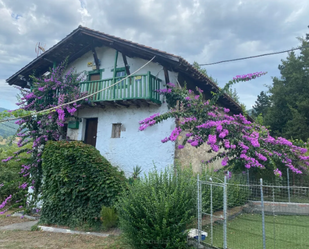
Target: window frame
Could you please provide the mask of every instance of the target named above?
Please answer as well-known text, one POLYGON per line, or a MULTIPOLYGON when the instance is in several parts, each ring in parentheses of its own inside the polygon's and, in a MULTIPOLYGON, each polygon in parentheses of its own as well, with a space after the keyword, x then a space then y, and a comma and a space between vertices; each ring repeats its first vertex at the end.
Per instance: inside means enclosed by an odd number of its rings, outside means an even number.
POLYGON ((112 129, 111 138, 121 138, 122 123, 112 123, 112 129))
POLYGON ((92 81, 90 80, 91 76, 91 75, 96 74, 100 74, 100 80, 102 80, 102 76, 104 71, 106 71, 104 69, 100 69, 98 70, 88 71, 87 73, 87 77, 88 81, 92 81))

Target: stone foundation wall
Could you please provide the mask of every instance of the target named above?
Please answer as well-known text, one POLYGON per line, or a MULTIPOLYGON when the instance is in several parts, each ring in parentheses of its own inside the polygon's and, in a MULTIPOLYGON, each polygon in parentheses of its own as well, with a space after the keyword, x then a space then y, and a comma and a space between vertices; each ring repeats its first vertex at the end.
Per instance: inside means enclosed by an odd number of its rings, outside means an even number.
MULTIPOLYGON (((197 148, 190 145, 191 144, 186 144, 184 148, 182 149, 178 149, 178 145, 182 144, 185 138, 185 136, 187 132, 183 131, 185 132, 181 132, 178 138, 175 143, 176 148, 175 149, 175 158, 177 162, 178 162, 184 167, 192 166, 194 172, 201 172, 202 170, 202 161, 207 161, 211 158, 217 154, 214 152, 210 153, 206 152, 210 149, 210 146, 206 144, 206 143, 197 148)), ((210 169, 215 170, 213 169, 218 169, 222 167, 221 163, 223 159, 220 159, 207 166, 210 169)), ((203 164, 203 167, 205 167, 205 164, 203 164)))

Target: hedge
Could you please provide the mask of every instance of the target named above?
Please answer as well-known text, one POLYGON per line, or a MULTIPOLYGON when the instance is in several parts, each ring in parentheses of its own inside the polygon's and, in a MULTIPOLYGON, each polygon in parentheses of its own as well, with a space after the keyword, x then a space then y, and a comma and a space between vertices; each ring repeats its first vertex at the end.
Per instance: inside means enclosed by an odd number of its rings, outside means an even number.
POLYGON ((92 146, 76 141, 71 142, 63 141, 55 142, 49 141, 44 148, 43 159, 43 178, 42 197, 43 203, 42 210, 41 223, 64 225, 72 227, 80 226, 97 227, 101 226, 100 217, 100 212, 103 205, 108 207, 113 205, 124 188, 125 180, 123 172, 119 172, 116 167, 114 167, 101 155, 99 151, 92 146))

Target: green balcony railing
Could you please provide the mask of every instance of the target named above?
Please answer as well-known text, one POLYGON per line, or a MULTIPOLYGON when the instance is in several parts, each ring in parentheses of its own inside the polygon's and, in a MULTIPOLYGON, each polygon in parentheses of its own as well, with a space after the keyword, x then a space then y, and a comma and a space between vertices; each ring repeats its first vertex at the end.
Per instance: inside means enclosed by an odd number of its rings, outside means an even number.
POLYGON ((149 71, 147 74, 135 75, 128 78, 124 79, 126 77, 119 77, 94 81, 86 81, 80 83, 82 92, 88 92, 88 94, 93 93, 102 89, 109 88, 96 94, 90 99, 95 102, 102 101, 127 100, 140 99, 149 100, 161 105, 160 96, 155 90, 161 89, 161 80, 152 75, 149 71), (109 87, 120 80, 123 80, 114 86, 109 87))

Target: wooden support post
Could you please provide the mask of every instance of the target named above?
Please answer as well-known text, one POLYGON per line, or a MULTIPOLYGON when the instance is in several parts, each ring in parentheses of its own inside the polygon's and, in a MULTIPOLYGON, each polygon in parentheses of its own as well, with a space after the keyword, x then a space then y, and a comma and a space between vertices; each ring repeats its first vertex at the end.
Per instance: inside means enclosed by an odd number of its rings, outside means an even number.
POLYGON ((92 51, 96 67, 96 70, 99 70, 100 69, 100 65, 98 57, 94 46, 92 47, 92 51))
POLYGON ((125 67, 127 76, 128 75, 130 75, 129 65, 128 64, 127 60, 126 55, 122 53, 123 60, 125 67))
MULTIPOLYGON (((125 67, 127 77, 129 75, 130 75, 129 65, 128 64, 126 55, 123 53, 122 52, 122 56, 125 67)), ((131 80, 132 78, 131 76, 128 80, 129 84, 131 84, 131 80)))
MULTIPOLYGON (((113 85, 116 81, 115 82, 116 73, 117 64, 118 56, 118 52, 116 49, 115 58, 114 64, 113 79, 113 85)), ((114 85, 116 86, 113 86, 113 99, 115 99, 116 87, 118 86, 114 85)))
POLYGON ((170 83, 168 71, 165 66, 164 68, 163 66, 165 78, 166 85, 168 83, 170 83))

